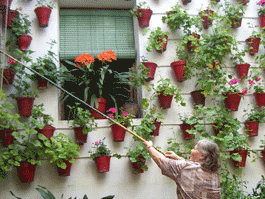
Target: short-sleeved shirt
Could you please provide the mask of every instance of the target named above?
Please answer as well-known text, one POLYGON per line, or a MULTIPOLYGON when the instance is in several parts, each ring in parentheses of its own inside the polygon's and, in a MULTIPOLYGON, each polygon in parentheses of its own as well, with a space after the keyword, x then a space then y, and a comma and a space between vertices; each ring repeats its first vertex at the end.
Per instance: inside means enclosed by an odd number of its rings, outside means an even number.
POLYGON ((176 182, 177 186, 177 193, 178 199, 221 199, 220 177, 218 171, 215 172, 208 170, 202 168, 200 163, 195 162, 187 160, 175 160, 166 158, 162 160, 161 165, 162 174, 168 176, 176 182))

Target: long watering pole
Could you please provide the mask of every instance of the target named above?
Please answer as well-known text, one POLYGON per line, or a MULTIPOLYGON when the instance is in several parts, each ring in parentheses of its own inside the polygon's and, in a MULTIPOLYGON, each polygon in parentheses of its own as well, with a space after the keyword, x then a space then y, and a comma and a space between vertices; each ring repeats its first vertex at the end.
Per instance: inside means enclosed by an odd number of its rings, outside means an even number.
MULTIPOLYGON (((147 141, 141 137, 129 129, 128 129, 124 126, 117 122, 113 119, 99 111, 93 107, 82 100, 75 96, 71 93, 64 89, 60 87, 55 83, 38 72, 31 68, 30 68, 15 58, 8 54, 2 50, 0 48, 0 52, 4 54, 14 60, 20 64, 24 66, 31 71, 46 80, 54 86, 60 90, 66 93, 77 100, 78 101, 89 107, 91 109, 107 119, 115 124, 119 126, 130 133, 131 134, 136 137, 143 142, 147 141)), ((156 150, 164 155, 166 154, 155 146, 154 147, 156 150)))

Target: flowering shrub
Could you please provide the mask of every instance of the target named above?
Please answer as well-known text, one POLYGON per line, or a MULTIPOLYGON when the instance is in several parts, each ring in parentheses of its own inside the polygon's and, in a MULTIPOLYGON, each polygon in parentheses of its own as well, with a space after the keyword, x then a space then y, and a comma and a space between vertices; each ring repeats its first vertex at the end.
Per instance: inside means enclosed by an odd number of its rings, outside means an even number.
POLYGON ((117 109, 113 107, 108 110, 109 114, 109 117, 113 119, 117 122, 121 124, 127 126, 125 127, 131 126, 132 118, 135 116, 129 113, 125 112, 124 112, 120 114, 119 114, 117 109))
POLYGON ((112 62, 112 60, 117 60, 116 54, 111 50, 106 50, 108 51, 105 51, 99 54, 97 58, 103 63, 108 62, 112 62))
POLYGON ((241 92, 241 89, 239 87, 239 80, 234 78, 234 79, 229 80, 231 81, 226 80, 226 82, 223 82, 223 85, 221 85, 223 92, 224 93, 242 93, 242 95, 246 95, 247 93, 247 89, 243 89, 241 92))
POLYGON ((106 144, 104 142, 105 138, 104 138, 101 140, 97 141, 93 143, 92 144, 92 148, 91 146, 92 150, 87 152, 91 154, 90 157, 92 159, 93 159, 97 157, 106 156, 110 156, 111 154, 110 150, 108 149, 106 144))
POLYGON ((89 68, 94 62, 95 61, 93 56, 92 55, 83 53, 84 54, 82 54, 75 58, 74 62, 76 63, 76 67, 80 67, 79 66, 83 67, 87 67, 89 68))
POLYGON ((265 9, 264 4, 265 6, 265 0, 260 0, 258 3, 259 6, 260 4, 260 8, 258 10, 258 15, 264 15, 265 13, 265 9))

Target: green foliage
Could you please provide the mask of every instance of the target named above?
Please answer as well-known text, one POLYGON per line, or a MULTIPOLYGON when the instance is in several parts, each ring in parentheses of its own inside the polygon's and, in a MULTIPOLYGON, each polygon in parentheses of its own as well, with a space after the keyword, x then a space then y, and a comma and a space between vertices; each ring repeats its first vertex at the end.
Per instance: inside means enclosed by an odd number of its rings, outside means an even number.
POLYGON ((249 114, 245 108, 244 111, 245 112, 247 112, 243 115, 247 116, 247 120, 246 118, 245 122, 252 121, 264 122, 265 120, 265 107, 260 107, 260 108, 256 106, 253 108, 252 108, 250 113, 249 114))
POLYGON ((142 13, 137 11, 140 9, 150 9, 150 8, 144 0, 143 2, 139 2, 137 6, 131 10, 130 9, 130 14, 133 16, 138 16, 138 14, 141 18, 142 14, 142 13))
POLYGON ((37 128, 41 129, 45 126, 51 126, 53 121, 54 121, 50 114, 45 114, 44 111, 45 111, 43 107, 45 105, 41 104, 38 104, 40 105, 35 105, 33 106, 31 118, 30 123, 32 124, 32 128, 37 128))
POLYGON ((97 141, 93 143, 92 142, 91 150, 87 152, 90 154, 90 158, 93 159, 97 157, 105 156, 109 156, 111 155, 111 151, 107 148, 107 146, 104 142, 105 138, 104 138, 101 140, 97 141))
POLYGON ((255 188, 252 188, 252 194, 249 194, 248 196, 253 199, 260 199, 265 198, 265 179, 264 175, 261 175, 262 179, 260 180, 255 188))
MULTIPOLYGON (((134 115, 133 115, 122 110, 123 109, 118 110, 117 108, 113 107, 108 110, 108 114, 110 118, 114 119, 115 121, 127 127, 131 126, 132 122, 132 118, 134 118, 134 115)), ((112 122, 110 123, 114 124, 116 123, 112 122)))
POLYGON ((232 21, 234 21, 242 19, 244 14, 245 14, 245 7, 242 5, 236 5, 236 6, 233 4, 227 1, 226 1, 223 6, 223 10, 225 15, 224 16, 224 24, 226 24, 230 27, 232 25, 232 21))
POLYGON ((53 1, 43 0, 37 0, 37 2, 35 6, 38 7, 50 7, 48 8, 53 9, 54 6, 55 8, 55 3, 53 1))
POLYGON ((158 51, 162 51, 163 49, 163 44, 167 42, 167 38, 166 40, 165 36, 169 35, 169 32, 163 32, 160 27, 157 27, 153 32, 152 30, 148 38, 148 46, 146 48, 147 51, 150 52, 151 52, 153 48, 154 49, 158 51))
POLYGON ((12 36, 12 35, 15 36, 16 40, 23 34, 30 34, 31 32, 30 28, 31 24, 31 21, 28 19, 29 15, 26 15, 18 12, 18 13, 17 17, 12 20, 13 23, 12 24, 10 27, 10 30, 12 34, 10 39, 14 38, 12 36))

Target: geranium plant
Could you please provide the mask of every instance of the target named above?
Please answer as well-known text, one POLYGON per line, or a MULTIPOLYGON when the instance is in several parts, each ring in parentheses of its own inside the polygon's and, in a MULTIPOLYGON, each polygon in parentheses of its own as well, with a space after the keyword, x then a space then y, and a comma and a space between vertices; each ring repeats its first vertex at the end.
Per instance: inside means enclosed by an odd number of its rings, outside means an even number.
POLYGON ((104 142, 105 138, 104 138, 101 140, 97 141, 93 143, 92 142, 91 150, 87 152, 90 154, 90 158, 93 159, 97 158, 98 157, 105 156, 109 156, 111 155, 111 151, 107 148, 107 146, 104 142))
POLYGON ((245 114, 243 115, 247 117, 248 118, 244 121, 246 122, 251 121, 264 122, 265 118, 265 110, 263 106, 261 109, 258 109, 258 107, 253 107, 255 108, 252 108, 250 112, 248 112, 246 111, 248 110, 244 109, 245 114))
POLYGON ((250 71, 250 79, 248 81, 249 84, 249 88, 253 87, 256 94, 257 93, 263 93, 265 92, 265 88, 264 83, 261 79, 260 76, 262 75, 262 71, 259 69, 254 69, 250 71))
POLYGON ((166 32, 162 31, 160 27, 157 27, 153 32, 152 30, 148 38, 148 46, 146 48, 147 51, 150 52, 154 49, 160 52, 161 52, 165 49, 163 47, 164 45, 167 41, 167 37, 169 34, 169 33, 167 30, 166 32))
POLYGON ((258 10, 258 15, 264 15, 265 13, 265 9, 264 4, 265 6, 265 0, 260 0, 258 3, 259 6, 260 4, 260 8, 258 10))
POLYGON ((229 79, 225 79, 227 80, 222 83, 224 84, 219 86, 222 88, 223 93, 242 93, 242 95, 248 94, 247 93, 247 89, 241 89, 239 86, 239 80, 235 78, 232 79, 230 75, 229 74, 230 81, 229 79))
MULTIPOLYGON (((132 118, 135 116, 129 113, 121 111, 123 110, 118 110, 117 108, 113 107, 112 107, 108 110, 109 114, 108 113, 109 117, 113 119, 117 122, 127 127, 131 126, 132 120, 132 118)), ((111 122, 114 124, 116 123, 111 122)))

